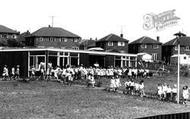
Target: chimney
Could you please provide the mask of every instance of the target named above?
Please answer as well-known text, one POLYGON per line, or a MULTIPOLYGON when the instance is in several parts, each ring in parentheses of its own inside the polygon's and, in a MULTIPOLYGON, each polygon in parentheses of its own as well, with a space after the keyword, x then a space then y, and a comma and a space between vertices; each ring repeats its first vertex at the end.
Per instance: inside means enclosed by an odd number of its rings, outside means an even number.
POLYGON ((123 34, 121 32, 120 37, 123 38, 123 34))
POLYGON ((158 35, 156 38, 159 43, 160 41, 160 37, 158 35))

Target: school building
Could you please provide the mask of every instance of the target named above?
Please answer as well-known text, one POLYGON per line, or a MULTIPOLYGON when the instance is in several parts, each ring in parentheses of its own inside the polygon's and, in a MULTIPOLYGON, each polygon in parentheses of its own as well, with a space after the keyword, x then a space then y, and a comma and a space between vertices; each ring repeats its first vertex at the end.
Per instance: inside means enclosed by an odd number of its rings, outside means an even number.
POLYGON ((34 66, 38 71, 39 67, 40 62, 45 63, 45 67, 47 67, 48 63, 51 63, 53 67, 59 66, 64 68, 67 64, 75 66, 79 66, 79 65, 83 64, 84 67, 94 66, 95 63, 99 64, 100 67, 107 67, 111 66, 118 67, 137 67, 137 55, 135 54, 122 53, 106 52, 98 51, 78 50, 67 49, 53 48, 1 48, 0 51, 0 72, 2 72, 4 64, 5 65, 7 65, 9 70, 10 71, 12 67, 16 67, 16 65, 20 65, 20 69, 21 75, 22 77, 26 77, 29 76, 29 73, 32 66, 34 66))

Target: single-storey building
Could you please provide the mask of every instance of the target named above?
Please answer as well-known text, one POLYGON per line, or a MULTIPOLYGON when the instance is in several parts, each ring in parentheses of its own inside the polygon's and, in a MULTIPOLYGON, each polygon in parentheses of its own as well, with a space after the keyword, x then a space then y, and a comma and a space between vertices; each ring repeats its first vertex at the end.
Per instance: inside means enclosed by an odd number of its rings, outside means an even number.
POLYGON ((100 51, 77 50, 68 49, 52 48, 1 48, 0 51, 0 72, 2 72, 4 64, 5 65, 7 65, 9 70, 17 65, 20 65, 21 76, 25 77, 29 76, 29 72, 32 66, 33 66, 37 69, 39 69, 39 65, 41 62, 44 63, 47 68, 48 63, 51 63, 53 67, 59 66, 64 68, 67 64, 75 66, 78 66, 82 64, 86 67, 92 66, 96 63, 97 63, 102 67, 107 67, 111 66, 118 67, 137 67, 137 55, 133 54, 121 53, 106 52, 100 51))

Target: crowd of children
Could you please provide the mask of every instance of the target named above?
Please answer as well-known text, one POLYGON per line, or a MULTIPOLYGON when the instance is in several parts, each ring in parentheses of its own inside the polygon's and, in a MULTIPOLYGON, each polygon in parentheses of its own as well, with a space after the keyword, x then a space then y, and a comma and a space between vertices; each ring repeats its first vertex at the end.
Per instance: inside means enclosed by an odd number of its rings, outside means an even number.
POLYGON ((124 85, 126 90, 124 92, 125 94, 138 95, 142 97, 145 96, 144 87, 144 81, 142 80, 139 82, 134 82, 134 80, 132 79, 127 81, 126 81, 124 85))
POLYGON ((20 77, 20 65, 17 65, 15 70, 15 67, 13 67, 12 66, 11 71, 10 73, 6 64, 3 68, 2 79, 0 80, 18 80, 20 77))
MULTIPOLYGON (((160 100, 167 101, 176 102, 177 100, 177 85, 175 84, 174 83, 173 87, 168 84, 164 83, 165 84, 158 84, 157 91, 158 89, 157 93, 160 100)), ((182 98, 180 99, 183 104, 187 104, 186 103, 189 98, 189 90, 188 86, 183 86, 182 91, 182 98)))
POLYGON ((176 101, 177 91, 177 87, 175 83, 173 87, 172 88, 169 84, 163 83, 165 84, 158 84, 157 91, 158 89, 157 93, 160 100, 169 101, 174 101, 175 102, 176 101))
MULTIPOLYGON (((95 79, 99 79, 103 77, 106 78, 110 79, 110 83, 109 90, 115 92, 122 86, 121 81, 120 83, 120 78, 126 78, 127 81, 122 85, 125 87, 125 90, 122 92, 125 94, 138 95, 142 97, 146 96, 145 95, 144 87, 144 81, 142 80, 138 82, 134 79, 138 78, 138 76, 142 76, 142 77, 146 78, 149 71, 140 69, 139 70, 132 68, 116 68, 110 67, 106 68, 92 67, 86 68, 81 65, 80 67, 72 67, 69 65, 65 66, 67 67, 62 69, 58 66, 54 69, 51 64, 48 64, 46 71, 44 62, 39 64, 39 68, 37 71, 33 65, 31 68, 30 73, 30 77, 31 79, 40 80, 48 80, 55 79, 60 82, 63 83, 67 83, 65 84, 72 85, 73 80, 82 80, 86 81, 87 87, 91 87, 89 86, 95 87, 95 83, 96 83, 95 79), (38 76, 37 74, 38 71, 38 76)), ((175 102, 176 101, 177 93, 177 86, 175 85, 171 86, 165 83, 163 84, 158 84, 157 90, 158 98, 161 100, 167 101, 171 101, 175 102)), ((10 73, 7 67, 7 65, 3 66, 2 80, 16 80, 20 78, 20 66, 16 64, 16 67, 12 67, 10 73)), ((183 103, 185 104, 189 97, 189 88, 186 86, 184 86, 182 91, 183 103)))

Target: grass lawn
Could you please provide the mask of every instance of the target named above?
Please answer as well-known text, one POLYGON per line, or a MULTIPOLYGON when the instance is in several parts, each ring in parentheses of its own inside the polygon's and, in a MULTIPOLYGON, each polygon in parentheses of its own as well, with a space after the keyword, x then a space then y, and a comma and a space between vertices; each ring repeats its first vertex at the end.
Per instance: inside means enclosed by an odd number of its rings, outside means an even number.
MULTIPOLYGON (((95 119, 99 118, 108 119, 127 119, 145 116, 169 113, 183 112, 190 111, 190 106, 165 102, 160 101, 155 99, 142 98, 135 96, 126 95, 104 91, 98 88, 87 88, 84 86, 79 85, 69 86, 65 86, 61 84, 56 82, 36 81, 32 81, 28 83, 19 82, 1 81, 0 84, 0 118, 2 119, 6 118, 11 119, 95 119)), ((145 84, 146 92, 155 92, 156 90, 154 86, 157 86, 157 83, 165 81, 172 84, 176 82, 178 78, 170 77, 166 77, 162 78, 156 77, 145 80, 145 84)), ((190 82, 188 78, 183 78, 181 82, 184 86, 184 84, 190 85, 190 82)), ((102 86, 106 86, 105 82, 102 86)), ((107 79, 102 79, 106 82, 107 79)))

